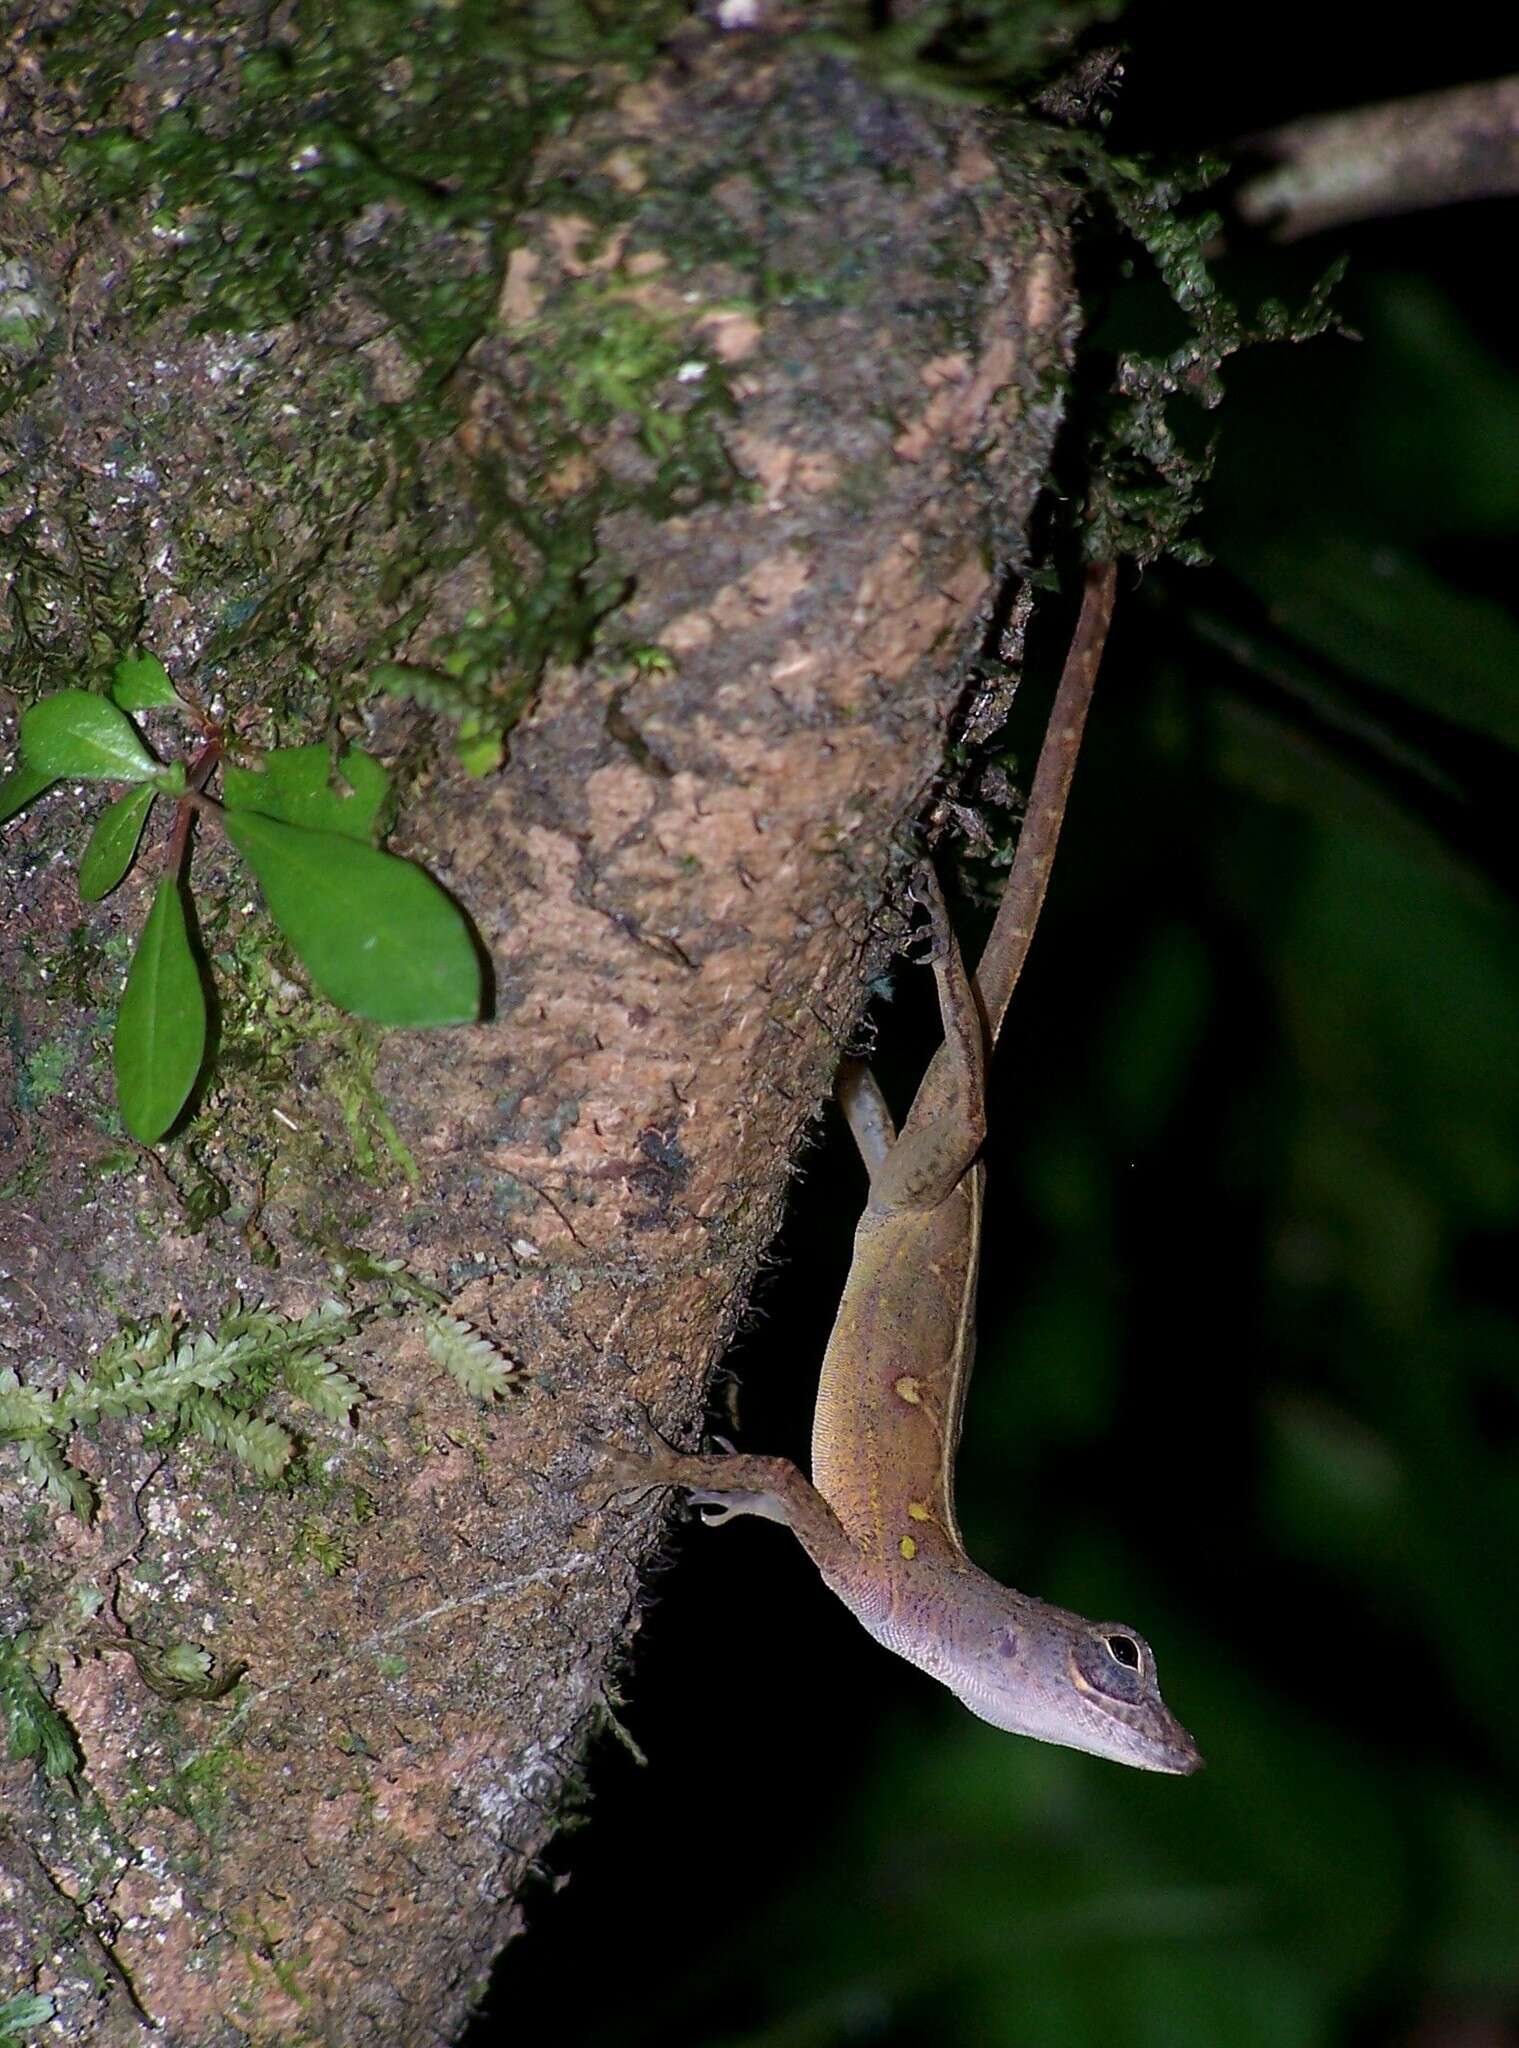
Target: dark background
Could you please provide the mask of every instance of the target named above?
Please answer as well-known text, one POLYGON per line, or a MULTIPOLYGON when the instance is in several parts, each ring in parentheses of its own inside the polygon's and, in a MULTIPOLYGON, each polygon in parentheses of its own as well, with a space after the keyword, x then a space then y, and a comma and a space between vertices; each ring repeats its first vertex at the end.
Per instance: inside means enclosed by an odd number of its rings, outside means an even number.
MULTIPOLYGON (((1209 1758, 1200 1778, 1165 1780, 998 1734, 866 1639, 775 1527, 676 1531, 619 1709, 648 1766, 606 1741, 593 1760, 590 1826, 565 1836, 470 2044, 527 2034, 570 2042, 784 2048, 960 2042, 1027 2048, 1301 2048, 1378 2043, 1487 2048, 1519 2041, 1519 1367, 1513 1227, 1519 1203, 1518 626, 1512 609, 1519 466, 1512 262, 1519 208, 1493 201, 1330 233, 1287 251, 1231 229, 1218 274, 1237 297, 1298 299, 1343 250, 1342 336, 1254 352, 1227 365, 1218 470, 1199 531, 1213 565, 1128 578, 1048 909, 997 1065, 981 1351, 960 1470, 961 1517, 976 1560, 1023 1589, 1141 1628, 1156 1647, 1167 1696, 1209 1758)), ((1180 162, 1276 121, 1513 69, 1519 37, 1454 10, 1405 36, 1368 11, 1292 5, 1244 13, 1158 3, 1131 7, 1113 31, 1129 53, 1115 141, 1180 162)), ((805 1458, 812 1390, 863 1189, 842 1131, 830 1125, 808 1167, 735 1375, 743 1444, 805 1458)), ((1084 244, 1095 316, 1086 374, 1157 320, 1154 273, 1097 218, 1084 244)), ((903 1102, 933 1042, 929 977, 904 965, 880 1018, 883 1072, 903 1102)), ((1025 780, 1072 605, 1048 604, 1010 743, 1025 780)))

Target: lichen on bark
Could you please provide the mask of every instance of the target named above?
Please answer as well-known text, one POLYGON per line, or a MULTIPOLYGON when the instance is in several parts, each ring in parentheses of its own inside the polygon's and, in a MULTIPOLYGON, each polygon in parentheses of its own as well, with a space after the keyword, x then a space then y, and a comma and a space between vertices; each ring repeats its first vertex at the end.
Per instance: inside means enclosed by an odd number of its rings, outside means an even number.
MULTIPOLYGON (((787 29, 735 34, 675 7, 632 9, 601 50, 563 43, 574 8, 523 10, 445 76, 384 42, 385 8, 272 9, 257 48, 243 7, 96 9, 37 1, 5 51, 4 249, 38 315, 10 362, 0 517, 13 691, 94 680, 134 641, 224 695, 250 740, 353 740, 386 757, 404 789, 401 841, 468 906, 493 964, 492 1014, 471 1031, 361 1040, 311 1001, 212 842, 201 845, 207 947, 224 974, 224 1058, 186 1132, 151 1157, 124 1143, 109 1104, 107 1022, 148 880, 85 914, 60 858, 88 805, 56 794, 9 829, 3 866, 6 1054, 18 1080, 4 1103, 1 1359, 54 1386, 133 1318, 211 1328, 241 1295, 300 1316, 333 1292, 357 1309, 420 1277, 520 1369, 520 1391, 485 1409, 430 1368, 414 1324, 378 1322, 344 1353, 366 1393, 352 1423, 301 1417, 301 1489, 256 1486, 211 1448, 105 1423, 81 1451, 101 1508, 92 1526, 40 1511, 0 1449, 0 1616, 83 1759, 72 1781, 8 1763, 0 1855, 0 1975, 52 1997, 70 2038, 193 2042, 436 2041, 464 2014, 571 1788, 632 1629, 654 1516, 598 1507, 587 1440, 643 1405, 675 1436, 689 1436, 892 923, 880 916, 1048 466, 1073 328, 1063 189, 993 148, 972 112, 896 93, 787 29), (92 1639, 188 1640, 250 1670, 224 1699, 164 1698, 92 1639), (378 663, 453 682, 510 740, 498 773, 468 776, 426 694, 376 691, 378 663), (354 1138, 355 1099, 388 1121, 405 1156, 354 1138), (252 123, 284 168, 245 159, 252 123)), ((483 32, 469 5, 433 17, 483 32)))

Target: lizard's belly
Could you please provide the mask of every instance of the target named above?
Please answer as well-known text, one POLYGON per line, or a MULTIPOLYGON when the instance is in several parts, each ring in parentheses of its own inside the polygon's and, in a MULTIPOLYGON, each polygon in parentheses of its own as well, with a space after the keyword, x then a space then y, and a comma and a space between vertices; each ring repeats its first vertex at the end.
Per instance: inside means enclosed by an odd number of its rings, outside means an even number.
POLYGON ((821 1371, 812 1442, 812 1477, 855 1545, 881 1560, 956 1562, 963 1556, 953 1512, 952 1469, 972 1348, 979 1169, 972 1169, 953 1197, 928 1212, 865 1213, 857 1230, 850 1284, 833 1329, 821 1371))

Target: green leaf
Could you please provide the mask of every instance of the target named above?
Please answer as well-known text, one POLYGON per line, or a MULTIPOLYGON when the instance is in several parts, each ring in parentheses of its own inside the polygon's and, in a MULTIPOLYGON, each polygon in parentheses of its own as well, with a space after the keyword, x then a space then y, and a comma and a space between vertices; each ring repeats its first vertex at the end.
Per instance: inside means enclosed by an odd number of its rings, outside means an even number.
POLYGON ((4 821, 25 808, 57 778, 50 773, 20 761, 0 782, 0 821, 4 821))
POLYGON ((481 997, 480 964, 464 917, 434 881, 413 864, 336 834, 306 830, 253 812, 227 811, 227 835, 253 868, 271 913, 322 991, 342 1008, 386 1025, 413 1026, 467 1022, 478 1016, 481 997))
POLYGON ((467 733, 465 725, 461 725, 456 741, 456 753, 462 769, 473 778, 479 779, 493 773, 500 767, 505 755, 505 737, 499 728, 476 734, 467 733))
POLYGON ((80 690, 66 690, 41 700, 24 712, 20 729, 22 763, 53 778, 103 779, 142 782, 154 776, 160 770, 131 721, 104 697, 80 690))
POLYGON ((470 1393, 483 1400, 502 1397, 511 1390, 513 1380, 521 1375, 521 1367, 502 1353, 469 1324, 459 1318, 439 1313, 424 1318, 424 1339, 430 1355, 470 1393))
POLYGON ((128 1130, 143 1143, 153 1143, 171 1126, 190 1094, 204 1057, 207 1024, 204 991, 191 946, 183 896, 176 876, 161 879, 131 966, 116 1024, 114 1058, 118 1102, 128 1130))
POLYGON ((93 1522, 96 1504, 93 1490, 84 1475, 71 1466, 50 1435, 23 1437, 16 1447, 22 1470, 27 1479, 44 1493, 55 1505, 86 1523, 93 1522))
POLYGON ((1410 558, 1351 537, 1314 534, 1308 544, 1293 540, 1258 548, 1244 572, 1266 601, 1275 625, 1352 675, 1474 733, 1519 749, 1519 630, 1504 605, 1460 590, 1410 558))
POLYGON ((211 1671, 212 1661, 210 1653, 201 1646, 182 1640, 170 1647, 163 1655, 162 1666, 165 1673, 187 1685, 202 1685, 211 1671))
POLYGON ((8 1998, 0 2006, 0 2041, 7 2035, 15 2036, 43 2025, 54 2017, 56 2010, 55 2002, 51 1996, 28 1993, 21 1993, 8 1998))
POLYGON ((227 810, 250 811, 310 830, 339 833, 358 840, 371 840, 390 783, 387 773, 378 762, 355 748, 348 750, 336 766, 348 789, 333 785, 330 749, 319 745, 274 750, 263 757, 260 773, 229 766, 223 770, 223 800, 227 810))
POLYGON ((162 663, 153 655, 134 655, 119 660, 113 673, 110 696, 125 711, 173 705, 180 702, 162 663))
POLYGON ((150 784, 133 789, 111 803, 96 822, 78 871, 80 894, 85 901, 98 901, 111 892, 121 881, 132 865, 147 816, 158 793, 150 784))
POLYGON ((50 1779, 72 1778, 81 1761, 67 1723, 50 1702, 30 1664, 27 1651, 31 1638, 0 1638, 0 1725, 6 1730, 8 1755, 17 1760, 37 1759, 50 1779))

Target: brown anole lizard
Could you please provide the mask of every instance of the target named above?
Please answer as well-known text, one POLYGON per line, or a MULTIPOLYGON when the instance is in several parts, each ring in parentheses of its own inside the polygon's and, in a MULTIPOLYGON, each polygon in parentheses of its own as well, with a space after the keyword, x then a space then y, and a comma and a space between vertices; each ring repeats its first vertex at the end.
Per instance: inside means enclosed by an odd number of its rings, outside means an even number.
POLYGON ((616 1491, 676 1485, 717 1515, 754 1514, 789 1525, 829 1586, 876 1640, 941 1681, 979 1717, 1006 1729, 1160 1772, 1189 1773, 1202 1763, 1194 1743, 1162 1701, 1149 1645, 1123 1623, 1095 1623, 1000 1585, 968 1560, 954 1513, 953 1469, 972 1358, 984 1171, 985 1069, 1022 967, 1043 898, 1114 600, 1115 568, 1105 564, 1087 571, 1083 605, 1046 732, 1009 881, 973 983, 967 976, 935 885, 926 888, 944 1036, 899 1134, 869 1069, 851 1061, 840 1076, 838 1096, 870 1177, 869 1201, 856 1233, 853 1260, 823 1365, 813 1428, 811 1485, 789 1460, 740 1454, 684 1456, 648 1430, 641 1454, 610 1453, 616 1491))

